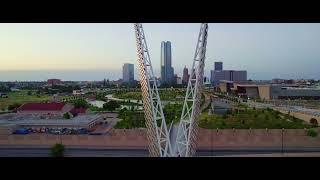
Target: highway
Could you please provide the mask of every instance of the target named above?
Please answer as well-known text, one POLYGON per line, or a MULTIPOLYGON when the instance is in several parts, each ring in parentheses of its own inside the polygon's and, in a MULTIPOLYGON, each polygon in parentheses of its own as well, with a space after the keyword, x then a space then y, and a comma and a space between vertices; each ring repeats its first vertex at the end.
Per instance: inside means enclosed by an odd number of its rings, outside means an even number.
MULTIPOLYGON (((251 157, 278 156, 315 156, 320 157, 320 148, 289 148, 285 149, 284 153, 281 152, 281 148, 245 148, 241 149, 225 149, 203 150, 198 150, 196 154, 197 157, 236 157, 247 156, 251 157)), ((148 151, 145 149, 117 149, 85 148, 66 148, 65 157, 148 157, 148 151)), ((0 157, 49 157, 50 148, 44 148, 28 147, 24 148, 10 147, 0 147, 0 157)))

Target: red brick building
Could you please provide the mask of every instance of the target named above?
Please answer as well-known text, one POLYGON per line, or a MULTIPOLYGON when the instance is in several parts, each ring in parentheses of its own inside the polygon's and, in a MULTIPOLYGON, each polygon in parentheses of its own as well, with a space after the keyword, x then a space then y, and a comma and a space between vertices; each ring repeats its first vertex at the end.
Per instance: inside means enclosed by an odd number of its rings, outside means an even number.
POLYGON ((48 78, 47 83, 49 86, 52 86, 56 85, 61 84, 61 80, 59 79, 49 79, 48 78))
POLYGON ((52 102, 48 103, 26 103, 21 106, 17 109, 17 113, 24 114, 31 114, 43 116, 48 117, 52 117, 63 116, 64 113, 69 112, 74 108, 74 106, 70 104, 68 104, 57 102, 52 102))

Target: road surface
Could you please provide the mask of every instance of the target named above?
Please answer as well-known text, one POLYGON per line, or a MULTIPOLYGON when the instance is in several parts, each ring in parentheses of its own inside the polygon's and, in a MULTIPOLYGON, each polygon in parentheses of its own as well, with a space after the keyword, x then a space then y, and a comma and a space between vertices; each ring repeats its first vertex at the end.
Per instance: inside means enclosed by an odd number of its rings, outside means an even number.
MULTIPOLYGON (((196 154, 197 157, 278 157, 301 156, 320 157, 320 148, 296 148, 286 149, 284 153, 281 152, 281 148, 245 148, 243 149, 226 149, 204 150, 198 150, 196 154)), ((148 151, 145 149, 114 149, 82 148, 66 148, 65 155, 67 157, 148 157, 148 151)), ((49 157, 50 148, 24 147, 26 148, 16 147, 0 147, 0 157, 49 157)))

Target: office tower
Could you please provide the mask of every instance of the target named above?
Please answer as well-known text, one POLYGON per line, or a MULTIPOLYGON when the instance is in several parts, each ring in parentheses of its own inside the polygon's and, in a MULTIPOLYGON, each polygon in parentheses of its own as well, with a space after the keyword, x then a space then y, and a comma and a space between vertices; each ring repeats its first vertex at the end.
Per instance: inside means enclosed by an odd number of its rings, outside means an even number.
POLYGON ((246 81, 247 79, 247 71, 243 70, 239 71, 231 71, 230 73, 230 77, 232 77, 231 81, 246 81))
POLYGON ((123 82, 129 83, 134 81, 134 66, 133 64, 125 63, 123 66, 123 82))
POLYGON ((218 85, 220 80, 237 81, 246 81, 247 79, 247 71, 242 71, 244 70, 239 71, 235 70, 224 70, 220 71, 212 70, 211 73, 211 83, 214 85, 218 85))
POLYGON ((223 69, 223 62, 214 62, 214 70, 218 71, 222 71, 223 69))
POLYGON ((170 41, 164 42, 166 41, 162 41, 161 44, 161 79, 162 83, 166 83, 171 84, 174 80, 174 70, 172 66, 171 51, 171 43, 170 41))
POLYGON ((189 76, 188 72, 188 68, 186 68, 186 65, 183 70, 183 74, 182 81, 183 84, 187 84, 189 79, 190 74, 189 76))
POLYGON ((106 84, 106 79, 104 79, 103 81, 103 85, 105 88, 106 84))
POLYGON ((182 83, 182 78, 180 77, 176 77, 176 84, 181 85, 182 83))

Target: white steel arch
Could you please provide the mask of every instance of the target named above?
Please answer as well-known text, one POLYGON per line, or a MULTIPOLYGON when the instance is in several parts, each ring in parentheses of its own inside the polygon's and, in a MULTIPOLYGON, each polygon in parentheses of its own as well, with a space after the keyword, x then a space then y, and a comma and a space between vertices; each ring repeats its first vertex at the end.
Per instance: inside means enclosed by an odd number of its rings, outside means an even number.
POLYGON ((197 44, 192 66, 191 73, 188 83, 186 94, 183 107, 182 113, 177 132, 176 140, 174 146, 175 147, 174 152, 177 156, 184 157, 193 156, 195 152, 196 148, 196 144, 198 129, 198 119, 200 115, 200 106, 201 94, 203 86, 203 78, 205 62, 206 47, 207 43, 208 29, 208 24, 204 22, 201 26, 197 44))
POLYGON ((151 156, 157 156, 164 157, 171 156, 171 145, 169 137, 169 134, 163 113, 162 105, 160 99, 157 87, 157 81, 155 76, 153 70, 145 37, 143 29, 142 24, 136 22, 134 25, 135 30, 138 58, 139 69, 142 94, 145 116, 147 129, 147 134, 149 142, 149 152, 151 156))
POLYGON ((200 103, 203 80, 204 66, 207 40, 208 30, 208 24, 206 23, 201 24, 201 26, 196 49, 188 85, 182 113, 179 125, 175 125, 171 124, 170 131, 167 128, 157 87, 157 82, 153 72, 148 49, 143 29, 140 23, 134 23, 137 47, 139 69, 142 94, 147 130, 147 135, 149 143, 149 151, 151 156, 170 157, 170 156, 179 157, 186 157, 194 155, 196 148, 197 127, 197 123, 200 113, 200 103))

